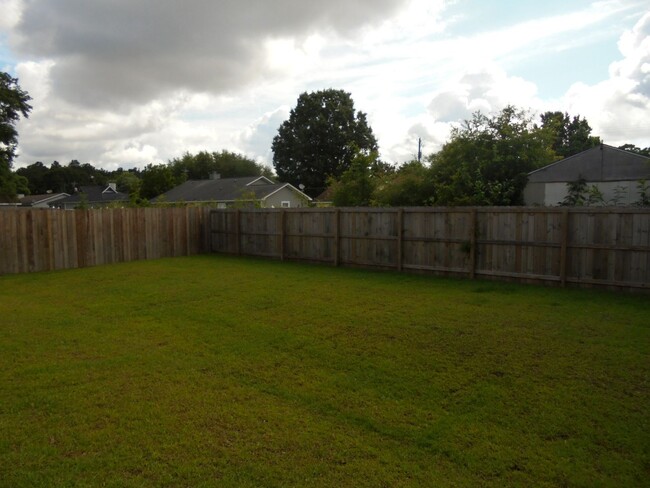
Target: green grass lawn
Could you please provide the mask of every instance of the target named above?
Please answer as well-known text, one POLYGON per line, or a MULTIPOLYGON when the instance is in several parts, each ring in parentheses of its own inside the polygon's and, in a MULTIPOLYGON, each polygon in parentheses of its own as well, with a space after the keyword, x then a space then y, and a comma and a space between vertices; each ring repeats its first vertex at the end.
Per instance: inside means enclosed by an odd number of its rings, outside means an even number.
POLYGON ((647 486, 650 475, 650 301, 649 297, 464 281, 204 255, 67 271, 0 277, 0 487, 96 486, 586 486, 647 486))

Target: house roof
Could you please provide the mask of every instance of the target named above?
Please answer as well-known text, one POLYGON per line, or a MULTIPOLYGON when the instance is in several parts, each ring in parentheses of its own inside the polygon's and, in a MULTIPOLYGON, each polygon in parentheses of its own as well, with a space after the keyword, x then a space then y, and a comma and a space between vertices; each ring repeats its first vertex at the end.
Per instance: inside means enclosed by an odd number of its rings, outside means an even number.
POLYGON ((316 202, 320 202, 327 203, 332 202, 333 198, 333 186, 328 186, 322 193, 315 197, 316 202))
POLYGON ((85 195, 85 199, 88 204, 105 204, 113 202, 128 201, 129 197, 127 194, 119 192, 110 186, 107 187, 95 185, 91 185, 89 186, 81 186, 76 193, 59 201, 62 204, 67 204, 81 202, 82 198, 82 195, 85 195))
POLYGON ((31 206, 43 203, 56 201, 71 196, 66 193, 48 193, 50 194, 30 195, 26 196, 20 199, 21 204, 24 206, 31 206))
POLYGON ((266 177, 254 176, 256 177, 246 177, 200 180, 189 180, 163 194, 157 198, 167 202, 211 202, 229 202, 244 198, 251 192, 256 200, 262 200, 285 187, 289 187, 309 199, 309 197, 287 183, 274 183, 266 177))
POLYGON ((650 177, 650 158, 604 144, 561 160, 529 173, 528 181, 532 183, 571 182, 582 178, 589 182, 602 181, 632 181, 650 177))

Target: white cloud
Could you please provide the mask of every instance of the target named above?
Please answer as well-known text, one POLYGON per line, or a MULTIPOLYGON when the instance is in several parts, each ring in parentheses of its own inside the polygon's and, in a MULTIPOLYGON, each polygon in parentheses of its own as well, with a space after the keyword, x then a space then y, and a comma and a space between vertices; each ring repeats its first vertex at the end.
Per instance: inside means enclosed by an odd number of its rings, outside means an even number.
POLYGON ((644 146, 650 146, 650 12, 641 18, 633 27, 621 36, 619 46, 623 59, 612 64, 609 71, 609 79, 591 86, 583 83, 575 83, 564 97, 563 104, 570 113, 577 113, 587 118, 596 135, 600 135, 607 144, 620 145, 631 142, 644 146))
POLYGON ((470 118, 473 113, 479 111, 487 114, 498 111, 507 105, 513 105, 527 109, 539 106, 541 102, 537 98, 537 88, 535 84, 522 78, 509 76, 502 70, 495 66, 478 71, 468 72, 446 89, 436 94, 429 105, 429 110, 434 119, 441 122, 454 122, 470 118))
POLYGON ((279 126, 289 117, 290 109, 288 106, 284 106, 265 114, 256 120, 240 133, 237 139, 241 148, 242 152, 257 158, 260 161, 269 164, 273 157, 271 148, 273 139, 277 133, 279 126))
POLYGON ((137 107, 120 111, 107 111, 94 108, 79 110, 64 100, 53 95, 50 79, 50 73, 56 63, 50 61, 21 63, 15 67, 22 86, 32 97, 33 110, 29 118, 19 121, 20 147, 19 166, 38 160, 48 163, 54 160, 65 162, 75 158, 83 162, 97 163, 107 167, 122 164, 131 165, 136 164, 141 165, 149 163, 158 153, 141 141, 163 130, 178 111, 185 97, 174 97, 163 102, 155 100, 137 107))
POLYGON ((452 79, 439 90, 433 93, 427 105, 428 113, 408 118, 408 124, 401 133, 406 135, 392 142, 386 152, 388 159, 397 162, 402 162, 412 159, 417 152, 417 141, 420 137, 424 144, 423 153, 427 155, 438 151, 449 138, 452 127, 463 120, 470 119, 473 113, 479 111, 485 114, 497 112, 509 104, 526 109, 537 110, 543 104, 537 97, 537 88, 535 84, 522 78, 510 76, 495 64, 482 69, 472 70, 462 74, 456 79, 452 79))
MULTIPOLYGON (((582 83, 575 83, 561 100, 543 100, 539 98, 537 86, 534 82, 510 75, 501 67, 497 59, 507 53, 522 49, 537 42, 544 31, 552 25, 548 20, 535 21, 500 33, 489 33, 480 36, 481 42, 476 39, 470 44, 482 47, 472 55, 462 59, 483 59, 475 62, 486 67, 469 69, 459 74, 433 93, 428 104, 429 116, 412 116, 406 137, 392 144, 388 152, 394 160, 411 158, 418 136, 426 143, 426 154, 439 150, 446 140, 454 123, 470 118, 473 112, 494 113, 509 104, 538 113, 548 110, 561 110, 587 118, 595 135, 600 135, 608 144, 617 145, 632 142, 644 146, 650 146, 650 12, 641 18, 632 29, 625 32, 620 39, 619 46, 623 59, 610 65, 610 78, 592 86, 582 83), (510 40, 511 46, 498 46, 507 40, 506 31, 511 35, 519 33, 510 40), (512 43, 514 37, 519 41, 512 43)), ((582 22, 595 22, 620 7, 616 2, 604 2, 602 11, 588 16, 582 22)), ((561 31, 567 28, 574 16, 569 16, 548 32, 561 31)), ((460 47, 451 51, 464 53, 465 41, 460 41, 460 47)))
POLYGON ((0 15, 0 30, 9 30, 15 27, 19 22, 22 16, 23 4, 22 0, 0 0, 0 11, 3 15, 0 15))
POLYGON ((417 154, 417 138, 423 138, 426 155, 439 149, 447 139, 451 125, 478 110, 489 113, 511 104, 535 110, 558 109, 586 116, 596 132, 610 142, 616 137, 637 142, 650 133, 647 125, 649 74, 647 20, 620 37, 621 61, 612 65, 609 79, 597 85, 575 84, 563 100, 540 100, 535 82, 508 73, 517 60, 589 43, 612 25, 606 21, 614 16, 620 22, 636 3, 625 0, 610 0, 576 11, 567 6, 567 14, 536 19, 490 31, 488 18, 484 32, 453 37, 445 29, 456 20, 446 15, 448 0, 335 0, 328 2, 245 0, 236 3, 223 0, 192 0, 181 3, 170 0, 29 0, 0 0, 14 10, 0 22, 20 63, 13 68, 23 87, 33 96, 33 115, 19 125, 21 155, 16 165, 76 159, 106 167, 139 165, 164 161, 190 151, 229 149, 271 163, 271 140, 300 93, 332 87, 350 91, 357 109, 365 112, 378 140, 384 160, 402 163, 417 154))
POLYGON ((304 38, 316 31, 326 32, 333 31, 347 36, 352 35, 359 26, 375 23, 393 15, 407 0, 331 0, 327 2, 306 2, 302 0, 249 0, 242 2, 203 0, 137 0, 41 0, 25 3, 20 23, 11 39, 17 52, 36 59, 47 59, 55 61, 51 72, 53 90, 70 103, 87 106, 110 107, 133 102, 142 103, 178 90, 201 91, 224 93, 261 79, 266 71, 264 42, 269 39, 287 37, 304 38))

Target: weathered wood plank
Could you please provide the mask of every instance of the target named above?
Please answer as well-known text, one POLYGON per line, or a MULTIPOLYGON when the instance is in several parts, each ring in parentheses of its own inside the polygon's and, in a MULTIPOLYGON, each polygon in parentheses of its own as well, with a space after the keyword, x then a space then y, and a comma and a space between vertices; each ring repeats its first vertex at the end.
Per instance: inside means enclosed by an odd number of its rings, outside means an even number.
POLYGON ((210 251, 270 256, 289 259, 430 272, 446 275, 464 270, 464 275, 508 278, 525 282, 544 281, 592 286, 627 287, 646 290, 650 279, 650 209, 446 208, 368 209, 272 209, 216 210, 186 207, 167 209, 160 208, 62 211, 34 209, 0 210, 0 274, 72 268, 134 260, 193 254, 210 251))
MULTIPOLYGON (((608 209, 586 209, 478 208, 470 209, 448 208, 420 208, 398 209, 337 208, 288 210, 280 228, 261 224, 239 231, 242 242, 254 239, 256 244, 250 253, 261 255, 281 255, 291 259, 349 265, 437 272, 443 274, 456 273, 460 270, 471 276, 493 276, 529 282, 539 281, 572 283, 583 276, 592 284, 597 281, 625 282, 630 274, 621 272, 621 259, 627 259, 634 269, 646 276, 645 265, 649 251, 648 245, 622 238, 623 234, 647 237, 646 229, 639 230, 628 222, 636 213, 627 209, 623 212, 613 212, 608 209), (275 246, 282 248, 280 254, 273 251, 275 246), (624 229, 614 233, 612 227, 624 229), (594 226, 594 214, 599 222, 594 226)), ((650 211, 641 211, 643 223, 650 219, 650 211)), ((223 231, 227 238, 233 231, 227 228, 223 231)), ((232 211, 223 211, 224 215, 232 215, 232 211)))

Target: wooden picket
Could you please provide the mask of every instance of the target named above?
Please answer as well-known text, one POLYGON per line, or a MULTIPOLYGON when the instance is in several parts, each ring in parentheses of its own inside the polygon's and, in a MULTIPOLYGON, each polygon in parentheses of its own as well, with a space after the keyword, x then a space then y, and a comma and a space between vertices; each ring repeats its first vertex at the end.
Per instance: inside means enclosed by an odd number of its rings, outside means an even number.
POLYGON ((0 209, 0 274, 67 269, 136 260, 217 252, 340 265, 526 282, 650 291, 650 209, 632 208, 559 208, 511 207, 255 209, 218 210, 192 207, 86 210, 0 209))
POLYGON ((206 225, 210 210, 205 208, 140 208, 134 209, 67 210, 41 209, 0 209, 0 274, 20 273, 75 268, 137 260, 190 255, 210 251, 206 225))
POLYGON ((523 282, 641 290, 650 290, 650 209, 632 208, 455 207, 444 208, 345 208, 212 210, 210 217, 211 251, 216 252, 342 265, 432 273, 440 275, 475 277, 523 282))

